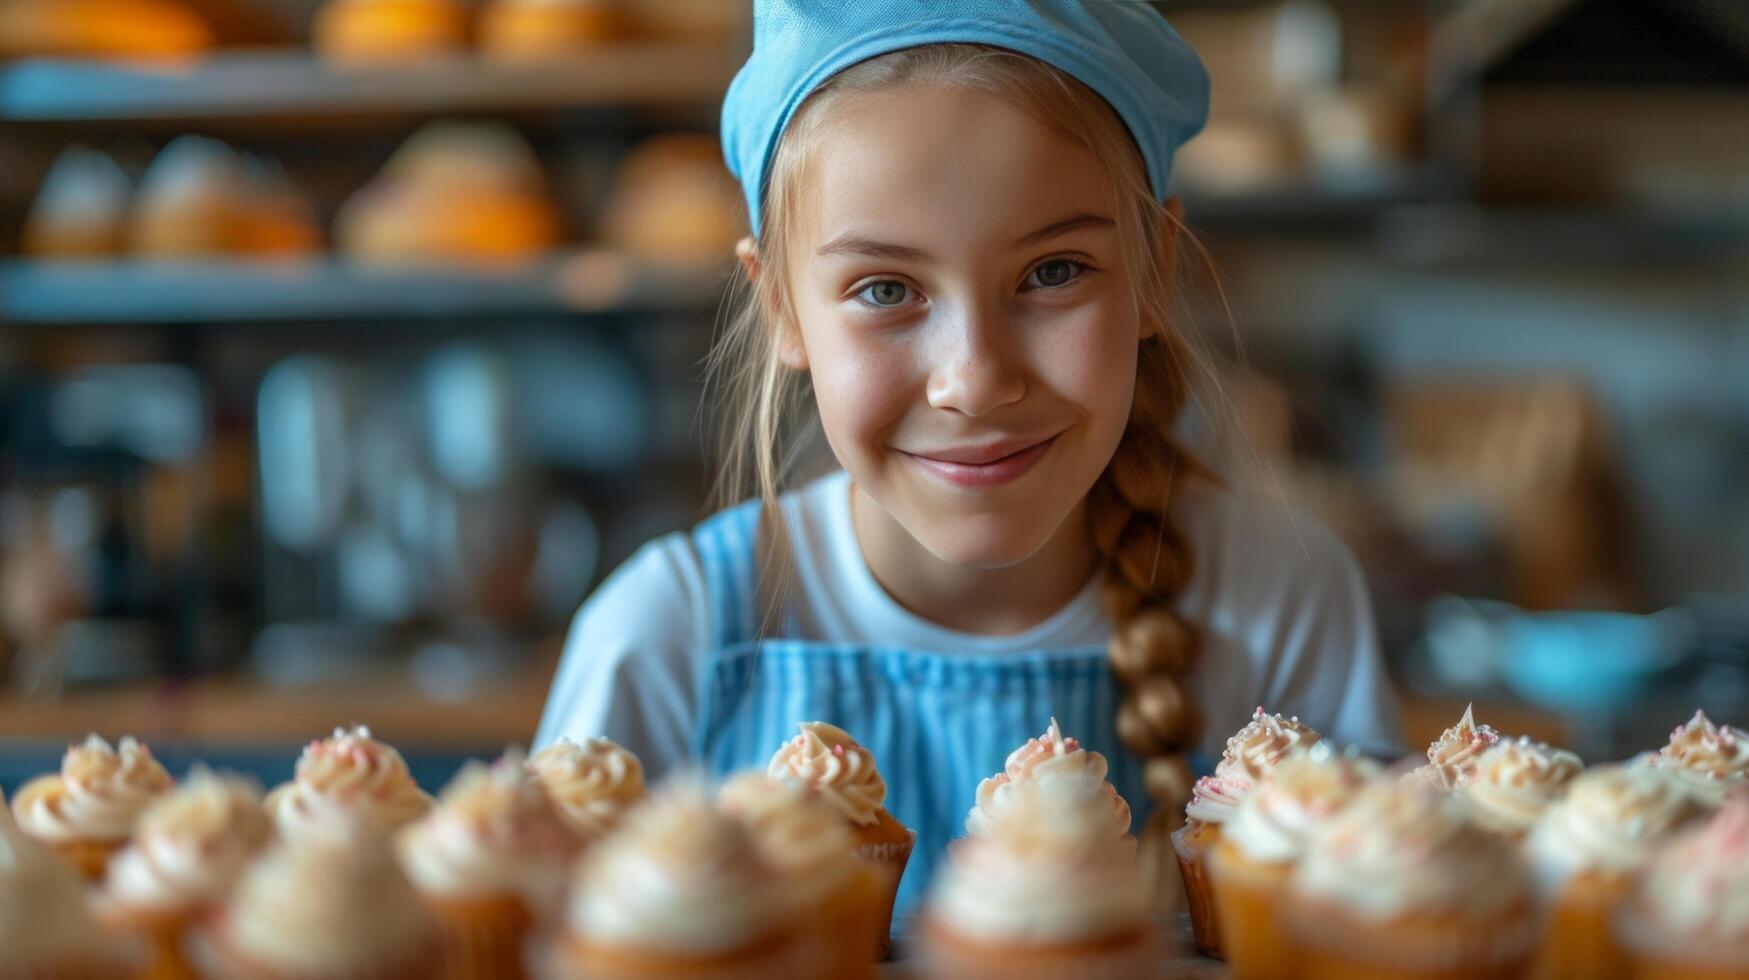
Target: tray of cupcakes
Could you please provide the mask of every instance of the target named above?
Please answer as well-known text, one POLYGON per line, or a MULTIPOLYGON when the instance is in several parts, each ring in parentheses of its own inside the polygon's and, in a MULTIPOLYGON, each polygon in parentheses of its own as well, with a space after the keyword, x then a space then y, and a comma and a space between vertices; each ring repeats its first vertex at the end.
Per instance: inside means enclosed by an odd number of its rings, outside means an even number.
POLYGON ((928 978, 1333 977, 1749 977, 1749 786, 1749 734, 1695 714, 1660 751, 1588 769, 1569 751, 1497 733, 1467 714, 1413 763, 1388 767, 1331 746, 1300 721, 1260 710, 1230 740, 1214 773, 1198 781, 1182 827, 1172 836, 1191 928, 1175 930, 1151 890, 1128 804, 1107 779, 1106 761, 1051 725, 975 789, 975 804, 895 954, 893 902, 916 837, 885 809, 886 787, 873 757, 849 732, 806 721, 766 766, 714 784, 698 774, 676 775, 650 791, 637 758, 605 738, 568 742, 467 765, 434 799, 417 787, 399 753, 358 726, 308 744, 291 781, 266 793, 249 779, 195 767, 177 784, 143 743, 92 738, 68 749, 59 771, 26 783, 0 812, 0 977, 303 980, 872 977, 880 973, 928 978))

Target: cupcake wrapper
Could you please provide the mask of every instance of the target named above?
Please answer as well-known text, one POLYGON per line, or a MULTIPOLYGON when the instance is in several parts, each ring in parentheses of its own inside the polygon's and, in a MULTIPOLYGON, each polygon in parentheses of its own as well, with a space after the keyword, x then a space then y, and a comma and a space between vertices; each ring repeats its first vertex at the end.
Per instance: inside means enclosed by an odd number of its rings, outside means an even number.
POLYGON ((821 971, 823 950, 794 938, 752 953, 733 954, 719 962, 675 960, 653 952, 643 957, 620 955, 608 959, 595 955, 578 943, 561 935, 531 938, 525 945, 527 974, 533 980, 810 980, 827 975, 821 971))
POLYGON ((1088 944, 1081 948, 1032 949, 1016 945, 996 949, 959 943, 925 924, 921 929, 917 949, 921 980, 1134 980, 1141 977, 1168 976, 1169 952, 1158 936, 1150 934, 1131 941, 1112 945, 1088 944))
POLYGON ((1549 925, 1538 952, 1531 976, 1540 980, 1557 980, 1569 977, 1585 977, 1594 980, 1624 980, 1632 973, 1623 950, 1612 934, 1612 915, 1622 896, 1631 885, 1631 878, 1625 876, 1618 880, 1591 880, 1577 883, 1556 897, 1549 914, 1549 925))
POLYGON ((508 897, 471 901, 432 900, 428 902, 440 921, 444 937, 445 958, 440 980, 526 980, 523 947, 533 919, 522 899, 508 897))
POLYGON ((917 839, 916 831, 908 830, 909 839, 903 842, 859 845, 856 853, 875 870, 879 881, 879 912, 876 919, 878 957, 884 960, 891 955, 891 929, 894 906, 901 879, 917 839))
POLYGON ((1205 872, 1205 849, 1188 843, 1184 837, 1188 827, 1177 830, 1170 836, 1177 856, 1197 951, 1207 957, 1222 958, 1222 952, 1218 916, 1213 896, 1212 884, 1205 872))
POLYGON ((1535 908, 1525 905, 1505 909, 1488 919, 1470 922, 1442 921, 1367 922, 1354 920, 1323 902, 1295 900, 1285 912, 1286 931, 1294 941, 1300 972, 1307 980, 1389 978, 1393 980, 1442 980, 1473 977, 1510 978, 1526 975, 1543 927, 1535 908))
POLYGON ((210 933, 197 932, 186 941, 186 948, 201 980, 430 980, 440 976, 445 953, 438 938, 403 962, 371 965, 320 973, 275 971, 270 965, 250 960, 231 950, 210 933))

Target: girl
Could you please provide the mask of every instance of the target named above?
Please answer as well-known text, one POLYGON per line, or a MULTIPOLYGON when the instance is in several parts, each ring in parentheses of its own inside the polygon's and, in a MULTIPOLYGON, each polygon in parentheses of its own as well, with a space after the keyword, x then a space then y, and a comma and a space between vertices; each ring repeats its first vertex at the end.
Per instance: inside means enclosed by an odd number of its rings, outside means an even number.
POLYGON ((1173 151, 1204 123, 1208 80, 1196 56, 1150 6, 1094 0, 756 0, 754 53, 729 90, 723 114, 724 148, 749 202, 755 236, 739 247, 747 303, 719 340, 714 365, 728 386, 730 487, 757 486, 758 498, 644 547, 578 613, 536 741, 604 734, 636 751, 654 775, 695 759, 717 773, 762 765, 801 720, 826 720, 849 730, 881 760, 891 812, 920 835, 899 902, 909 904, 971 805, 977 783, 1051 719, 1111 760, 1111 779, 1158 835, 1188 799, 1193 750, 1206 762, 1258 704, 1298 715, 1333 739, 1381 753, 1396 747, 1395 713, 1377 653, 1368 598, 1350 555, 1323 530, 1221 486, 1172 435, 1198 365, 1172 309, 1182 235, 1177 202, 1164 196, 1173 151), (782 461, 795 456, 791 406, 810 402, 841 471, 786 492, 782 461))

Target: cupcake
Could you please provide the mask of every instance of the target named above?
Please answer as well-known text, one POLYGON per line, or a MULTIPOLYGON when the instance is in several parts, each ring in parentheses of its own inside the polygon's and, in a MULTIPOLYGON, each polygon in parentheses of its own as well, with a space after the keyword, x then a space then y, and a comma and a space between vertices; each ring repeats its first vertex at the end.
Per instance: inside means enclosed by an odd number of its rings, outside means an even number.
POLYGON ((1518 739, 1502 740, 1484 752, 1476 761, 1474 774, 1456 794, 1470 810, 1471 819, 1479 825, 1514 841, 1522 840, 1531 830, 1546 807, 1563 795, 1568 785, 1583 769, 1583 764, 1576 754, 1522 736, 1518 739))
POLYGON ((1379 776, 1381 769, 1368 759, 1335 753, 1324 742, 1285 759, 1238 803, 1208 861, 1224 952, 1234 980, 1291 976, 1295 965, 1279 918, 1281 897, 1311 833, 1341 811, 1363 787, 1379 776))
POLYGON ((733 978, 798 978, 819 976, 793 896, 778 871, 765 861, 747 828, 715 807, 701 784, 685 781, 664 788, 629 814, 623 828, 589 850, 579 871, 561 931, 545 954, 543 974, 557 978, 715 980, 733 978))
POLYGON ((418 788, 398 751, 373 738, 368 728, 361 725, 350 729, 336 728, 331 738, 313 741, 305 748, 297 764, 294 779, 270 792, 265 805, 275 818, 280 834, 295 838, 311 828, 312 821, 329 819, 318 804, 325 801, 356 811, 385 836, 428 812, 432 798, 418 788))
POLYGON ((427 980, 440 975, 443 952, 439 927, 399 867, 389 840, 364 810, 344 805, 333 796, 319 795, 307 799, 299 835, 281 840, 246 870, 191 945, 202 980, 427 980))
POLYGON ((19 828, 66 858, 91 882, 102 878, 107 859, 129 841, 140 814, 158 797, 173 789, 173 780, 144 744, 124 736, 115 748, 95 734, 65 752, 60 774, 41 776, 22 786, 11 803, 19 828))
POLYGON ((159 980, 180 980, 194 976, 183 952, 183 937, 200 913, 234 882, 250 859, 270 841, 274 825, 261 804, 261 789, 251 781, 237 776, 220 776, 198 765, 177 790, 156 800, 140 817, 132 843, 109 862, 102 897, 103 918, 116 930, 141 937, 151 950, 152 967, 145 976, 159 980))
POLYGON ((1285 897, 1284 925, 1296 948, 1297 975, 1312 980, 1365 980, 1382 977, 1404 980, 1471 977, 1508 978, 1523 975, 1540 928, 1529 878, 1511 843, 1473 824, 1455 798, 1411 784, 1385 781, 1362 790, 1348 806, 1309 836, 1285 897))
POLYGON ((1132 816, 1130 807, 1107 779, 1108 765, 1104 755, 1084 750, 1075 738, 1062 736, 1057 720, 1052 717, 1048 730, 1040 737, 1031 739, 1008 756, 1003 771, 983 780, 978 787, 975 804, 966 818, 966 832, 972 836, 981 836, 991 832, 991 825, 1006 809, 1005 804, 1008 797, 1022 791, 1030 780, 1070 780, 1087 782, 1109 802, 1110 825, 1115 837, 1135 839, 1129 834, 1132 816))
POLYGON ((1707 980, 1749 977, 1749 796, 1731 793, 1705 824, 1682 834, 1654 856, 1636 891, 1616 919, 1617 935, 1629 951, 1635 980, 1707 980))
POLYGON ((1698 803, 1709 808, 1718 806, 1728 790, 1749 780, 1749 732, 1732 726, 1715 724, 1698 709, 1689 722, 1673 730, 1668 744, 1658 752, 1644 754, 1635 760, 1635 765, 1652 767, 1669 771, 1698 803))
POLYGON ((523 944, 535 919, 555 902, 563 888, 570 865, 582 848, 582 838, 562 819, 539 781, 525 768, 522 753, 512 749, 490 766, 471 761, 445 789, 431 812, 402 831, 397 841, 404 869, 445 930, 449 961, 441 976, 455 980, 509 980, 523 976, 523 944))
POLYGON ((538 61, 576 57, 579 53, 623 39, 628 26, 622 0, 490 0, 480 12, 479 31, 481 52, 490 58, 508 61, 538 61))
POLYGON ((1152 902, 1136 856, 1135 838, 1112 834, 1111 802, 1097 783, 1071 776, 1047 775, 1010 784, 996 808, 995 818, 982 823, 980 834, 957 842, 926 900, 918 932, 924 976, 944 980, 1017 980, 1126 978, 1158 975, 1165 955, 1152 922, 1152 902))
POLYGON ((647 796, 643 768, 635 755, 607 738, 589 737, 579 743, 563 738, 537 752, 526 763, 543 785, 562 816, 587 841, 598 840, 612 830, 625 810, 647 796))
POLYGON ((1500 734, 1488 725, 1476 725, 1473 718, 1473 705, 1469 705, 1457 723, 1443 732, 1427 749, 1428 764, 1412 771, 1405 777, 1429 788, 1447 791, 1461 789, 1473 779, 1481 756, 1500 741, 1500 734))
POLYGON ((799 735, 785 742, 772 757, 766 773, 772 778, 811 787, 848 822, 855 852, 874 867, 881 883, 883 912, 877 925, 877 941, 883 956, 890 950, 891 915, 899 884, 915 843, 916 833, 903 827, 883 806, 887 788, 871 754, 846 732, 828 723, 801 722, 799 735))
POLYGON ((110 943, 86 903, 85 884, 60 858, 30 838, 0 812, 0 977, 28 980, 121 980, 136 977, 135 966, 110 943))
POLYGON ((1525 842, 1535 882, 1549 911, 1549 924, 1532 974, 1540 978, 1589 977, 1604 979, 1626 976, 1622 952, 1610 934, 1610 921, 1641 869, 1659 846, 1696 811, 1693 803, 1668 774, 1643 768, 1604 765, 1587 771, 1572 781, 1565 798, 1548 807, 1525 842))
POLYGON ((799 903, 811 934, 828 938, 824 974, 836 978, 872 977, 880 953, 876 933, 882 914, 882 887, 874 868, 854 855, 849 830, 841 816, 809 789, 774 780, 763 774, 749 771, 731 779, 720 789, 720 808, 746 825, 765 860, 784 877, 793 899, 799 903))
POLYGON ((1186 894, 1197 950, 1205 955, 1221 957, 1220 931, 1210 883, 1206 874, 1206 857, 1221 840, 1222 825, 1231 817, 1241 798, 1275 765, 1296 749, 1308 748, 1322 737, 1295 717, 1286 718, 1257 707, 1251 720, 1229 739, 1213 775, 1200 778, 1193 787, 1192 799, 1186 808, 1187 823, 1172 835, 1186 894))
POLYGON ((468 40, 468 9, 456 0, 329 0, 317 10, 310 29, 314 47, 326 60, 349 66, 377 66, 398 64, 462 49, 468 40))

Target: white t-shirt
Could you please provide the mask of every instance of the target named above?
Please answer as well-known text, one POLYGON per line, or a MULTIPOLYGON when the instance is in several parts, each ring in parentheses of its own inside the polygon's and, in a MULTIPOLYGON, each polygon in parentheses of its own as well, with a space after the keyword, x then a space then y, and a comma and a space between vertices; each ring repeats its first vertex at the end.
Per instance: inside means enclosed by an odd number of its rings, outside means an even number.
MULTIPOLYGON (((1298 716, 1331 740, 1383 756, 1401 752, 1395 700, 1382 667, 1368 594, 1352 556, 1327 530, 1282 505, 1209 486, 1181 497, 1180 520, 1194 547, 1194 576, 1176 608, 1201 630, 1203 645, 1190 685, 1209 722, 1202 750, 1217 757, 1227 737, 1248 721, 1256 706, 1298 716)), ((653 778, 689 761, 698 711, 699 678, 710 652, 710 607, 701 563, 690 535, 677 532, 649 542, 609 577, 578 611, 536 737, 537 748, 558 738, 606 735, 638 754, 653 778)), ((1022 633, 992 636, 960 632, 930 622, 902 607, 880 586, 865 561, 851 521, 849 475, 840 470, 783 497, 796 555, 794 608, 801 639, 833 643, 869 643, 948 654, 1020 652, 1098 646, 1110 641, 1112 627, 1098 600, 1098 575, 1058 612, 1022 633)))

